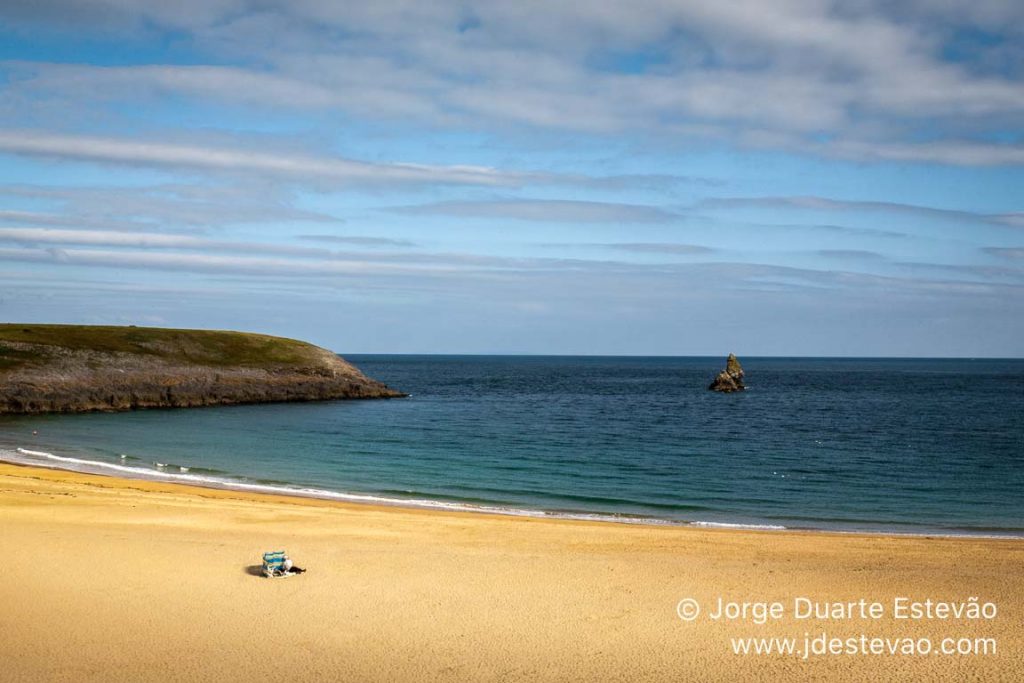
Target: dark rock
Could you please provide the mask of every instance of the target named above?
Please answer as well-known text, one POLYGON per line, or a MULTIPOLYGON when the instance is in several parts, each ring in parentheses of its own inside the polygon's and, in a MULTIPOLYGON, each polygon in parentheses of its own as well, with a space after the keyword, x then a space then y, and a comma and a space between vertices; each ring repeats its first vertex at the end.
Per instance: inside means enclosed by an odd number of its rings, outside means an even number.
POLYGON ((744 372, 738 360, 734 354, 729 354, 727 361, 726 369, 719 373, 709 386, 709 390, 727 393, 746 390, 743 382, 744 372))

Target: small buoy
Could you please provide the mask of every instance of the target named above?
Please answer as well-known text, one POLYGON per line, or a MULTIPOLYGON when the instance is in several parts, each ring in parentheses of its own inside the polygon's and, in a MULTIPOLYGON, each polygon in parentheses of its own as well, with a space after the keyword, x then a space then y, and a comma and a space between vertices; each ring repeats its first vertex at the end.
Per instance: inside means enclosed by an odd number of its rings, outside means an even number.
POLYGON ((33 430, 32 432, 33 436, 38 435, 38 431, 37 430, 33 430))

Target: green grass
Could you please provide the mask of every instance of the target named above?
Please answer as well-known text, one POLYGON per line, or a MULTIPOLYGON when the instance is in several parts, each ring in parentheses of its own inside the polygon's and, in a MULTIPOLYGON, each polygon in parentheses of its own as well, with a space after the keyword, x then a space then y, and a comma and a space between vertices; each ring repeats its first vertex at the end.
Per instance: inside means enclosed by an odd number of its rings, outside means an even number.
POLYGON ((42 354, 5 347, 4 341, 21 342, 100 352, 120 352, 157 357, 168 361, 214 367, 255 367, 304 365, 310 363, 316 352, 314 346, 295 340, 240 332, 136 327, 24 324, 0 324, 0 370, 6 370, 41 359, 42 354))
POLYGON ((0 341, 0 371, 8 370, 26 363, 30 362, 38 357, 38 354, 28 351, 15 349, 3 346, 0 341))

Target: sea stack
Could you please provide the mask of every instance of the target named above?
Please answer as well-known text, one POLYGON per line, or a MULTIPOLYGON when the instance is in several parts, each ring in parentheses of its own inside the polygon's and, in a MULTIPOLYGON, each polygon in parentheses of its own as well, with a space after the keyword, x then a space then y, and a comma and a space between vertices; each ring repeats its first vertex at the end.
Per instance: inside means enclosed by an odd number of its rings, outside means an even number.
POLYGON ((727 360, 726 369, 719 373, 709 386, 709 390, 727 393, 746 390, 743 382, 744 372, 735 354, 730 353, 727 360))

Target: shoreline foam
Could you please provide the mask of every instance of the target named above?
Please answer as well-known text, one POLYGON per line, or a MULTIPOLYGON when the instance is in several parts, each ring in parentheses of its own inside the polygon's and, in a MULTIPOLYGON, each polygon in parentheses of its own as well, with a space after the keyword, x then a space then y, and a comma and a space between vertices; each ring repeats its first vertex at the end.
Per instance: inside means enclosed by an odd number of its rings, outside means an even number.
POLYGON ((157 470, 67 456, 59 456, 53 453, 16 447, 13 451, 0 447, 0 462, 17 465, 108 477, 164 483, 218 490, 375 506, 526 518, 578 521, 646 526, 776 532, 784 531, 793 532, 884 536, 1024 540, 1024 534, 1008 531, 1004 533, 978 533, 970 531, 908 531, 814 527, 797 527, 774 524, 762 524, 699 520, 675 520, 646 516, 634 516, 603 513, 561 511, 456 502, 417 498, 403 498, 335 491, 329 489, 247 482, 226 477, 206 476, 189 472, 190 468, 156 462, 157 470))

